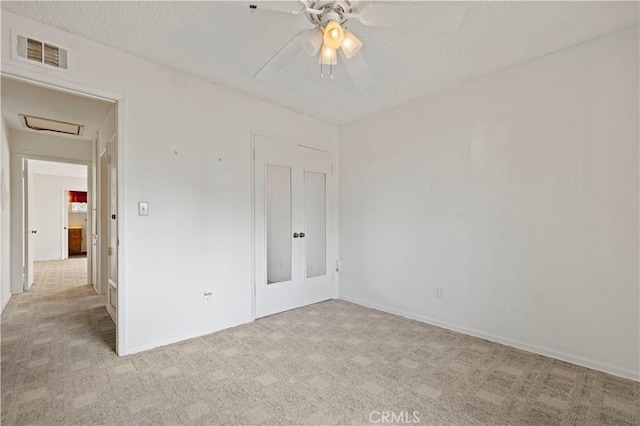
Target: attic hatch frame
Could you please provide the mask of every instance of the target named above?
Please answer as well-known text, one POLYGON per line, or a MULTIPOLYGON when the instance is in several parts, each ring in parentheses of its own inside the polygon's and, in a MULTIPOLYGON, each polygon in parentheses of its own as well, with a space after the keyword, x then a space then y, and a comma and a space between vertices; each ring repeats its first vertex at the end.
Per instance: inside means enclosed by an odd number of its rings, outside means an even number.
MULTIPOLYGON (((66 80, 55 74, 43 74, 33 71, 31 67, 24 67, 25 61, 17 61, 0 69, 0 77, 11 80, 64 93, 107 102, 114 104, 116 110, 115 119, 116 123, 115 138, 115 146, 118 153, 124 152, 125 131, 124 126, 125 96, 120 94, 66 80)), ((126 348, 126 292, 121 290, 126 284, 125 266, 126 262, 126 248, 123 236, 125 228, 124 213, 125 208, 124 197, 124 160, 123 155, 117 155, 117 237, 118 241, 117 260, 117 274, 118 278, 117 297, 116 345, 115 351, 118 356, 123 356, 137 351, 126 348)), ((16 239, 13 233, 10 234, 11 245, 10 254, 10 268, 11 281, 23 283, 22 257, 25 249, 22 239, 22 227, 20 227, 20 238, 16 239), (20 244, 20 251, 14 248, 15 244, 20 244), (19 251, 19 262, 14 258, 19 251)), ((37 158, 26 153, 16 153, 21 163, 24 159, 37 158)), ((37 159, 60 162, 60 159, 41 157, 37 159)), ((91 167, 97 167, 97 160, 93 157, 91 167)), ((18 218, 23 222, 25 213, 23 210, 18 218)), ((22 179, 19 185, 22 190, 22 179)), ((95 147, 96 154, 100 154, 95 147)))
POLYGON ((21 118, 23 125, 27 128, 36 131, 47 131, 76 136, 82 136, 84 131, 84 125, 63 121, 42 117, 35 116, 24 114, 19 114, 21 118), (76 131, 68 131, 57 129, 50 127, 48 128, 39 126, 34 123, 29 123, 30 119, 39 120, 45 122, 50 122, 50 123, 76 127, 76 131))

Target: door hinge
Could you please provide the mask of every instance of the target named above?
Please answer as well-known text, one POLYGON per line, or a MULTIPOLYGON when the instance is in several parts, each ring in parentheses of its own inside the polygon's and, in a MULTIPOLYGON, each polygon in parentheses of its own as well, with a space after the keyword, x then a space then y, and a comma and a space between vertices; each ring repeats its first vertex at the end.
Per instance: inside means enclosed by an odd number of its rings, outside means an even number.
POLYGON ((253 150, 253 160, 255 161, 256 158, 255 153, 255 147, 253 150))
POLYGON ((112 255, 112 248, 110 245, 107 249, 107 255, 110 256, 112 255))

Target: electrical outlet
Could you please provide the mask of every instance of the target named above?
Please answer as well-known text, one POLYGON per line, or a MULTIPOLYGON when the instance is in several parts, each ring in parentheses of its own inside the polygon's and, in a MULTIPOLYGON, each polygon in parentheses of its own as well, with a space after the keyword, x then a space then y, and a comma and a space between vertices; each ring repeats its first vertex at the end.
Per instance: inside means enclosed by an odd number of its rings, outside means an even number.
POLYGON ((442 298, 442 290, 443 290, 441 286, 436 286, 438 287, 434 287, 434 297, 437 298, 442 298))
POLYGON ((212 292, 204 292, 204 302, 210 302, 212 299, 212 292))

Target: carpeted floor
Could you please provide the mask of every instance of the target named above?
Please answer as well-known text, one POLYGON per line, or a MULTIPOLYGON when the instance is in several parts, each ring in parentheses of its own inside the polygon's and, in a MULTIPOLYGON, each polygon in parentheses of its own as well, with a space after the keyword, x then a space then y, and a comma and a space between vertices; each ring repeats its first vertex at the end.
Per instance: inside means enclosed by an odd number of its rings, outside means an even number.
POLYGON ((104 308, 105 300, 85 284, 85 258, 62 261, 37 263, 36 282, 30 291, 13 297, 2 316, 1 357, 2 424, 69 424, 80 425, 103 424, 329 424, 406 423, 456 425, 483 424, 552 425, 639 425, 640 384, 602 373, 340 301, 330 301, 268 317, 243 326, 120 359, 114 354, 115 328, 104 308))

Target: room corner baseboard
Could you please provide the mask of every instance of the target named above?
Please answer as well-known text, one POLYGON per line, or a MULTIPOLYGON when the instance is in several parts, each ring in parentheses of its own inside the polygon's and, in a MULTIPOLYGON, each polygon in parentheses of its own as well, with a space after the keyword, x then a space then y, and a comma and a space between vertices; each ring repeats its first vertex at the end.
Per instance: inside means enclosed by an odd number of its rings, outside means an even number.
POLYGON ((255 321, 252 317, 238 322, 219 324, 214 326, 175 336, 143 344, 128 347, 119 355, 123 356, 130 355, 163 346, 202 336, 255 321))
POLYGON ((0 311, 0 313, 3 312, 6 307, 11 299, 12 295, 13 294, 9 294, 9 297, 4 301, 3 302, 0 311))
POLYGON ((635 381, 640 381, 640 372, 636 372, 604 363, 589 360, 579 357, 545 348, 540 347, 498 336, 488 333, 448 323, 424 316, 352 298, 346 297, 340 297, 340 299, 348 302, 411 319, 442 328, 468 335, 499 343, 504 345, 534 353, 577 365, 635 381))

